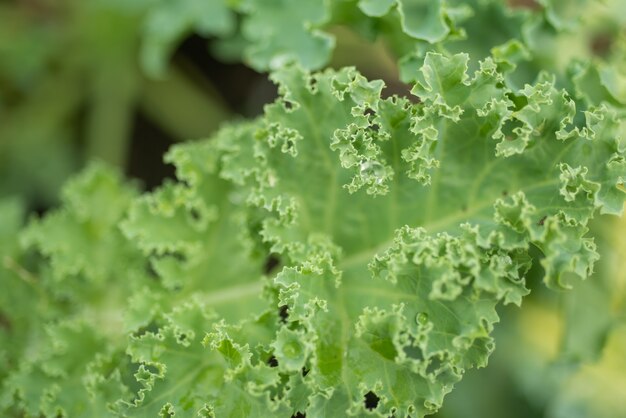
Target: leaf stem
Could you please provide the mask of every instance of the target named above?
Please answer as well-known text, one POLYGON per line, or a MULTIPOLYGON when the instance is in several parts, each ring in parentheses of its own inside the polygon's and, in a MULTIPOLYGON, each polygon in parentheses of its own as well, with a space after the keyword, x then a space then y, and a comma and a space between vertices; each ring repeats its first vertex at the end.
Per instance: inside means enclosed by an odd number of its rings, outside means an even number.
POLYGON ((156 124, 177 141, 207 137, 217 129, 222 122, 229 118, 230 111, 211 85, 204 81, 200 84, 190 77, 178 67, 173 66, 164 80, 145 80, 141 90, 140 103, 141 110, 156 124))
POLYGON ((137 75, 133 68, 111 68, 100 73, 94 83, 91 100, 92 106, 91 111, 88 117, 87 134, 88 141, 87 148, 87 158, 96 158, 121 168, 125 167, 128 154, 128 143, 130 138, 137 88, 137 75))

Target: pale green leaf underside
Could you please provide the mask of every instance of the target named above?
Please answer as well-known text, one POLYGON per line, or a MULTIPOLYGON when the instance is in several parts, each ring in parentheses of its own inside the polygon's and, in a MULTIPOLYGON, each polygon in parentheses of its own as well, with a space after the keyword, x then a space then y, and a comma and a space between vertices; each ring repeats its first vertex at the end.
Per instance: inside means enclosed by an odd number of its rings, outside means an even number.
POLYGON ((263 70, 279 68, 287 62, 294 61, 309 69, 317 69, 322 67, 329 61, 331 52, 334 45, 334 37, 318 29, 330 20, 330 0, 304 0, 295 2, 287 0, 243 0, 239 8, 245 15, 242 26, 242 34, 249 44, 244 50, 244 61, 253 68, 263 70))
POLYGON ((228 6, 226 0, 180 0, 175 2, 164 0, 156 0, 147 11, 144 25, 141 54, 142 65, 150 76, 163 76, 167 67, 167 62, 179 42, 191 32, 204 36, 226 36, 231 34, 235 27, 235 19, 234 15, 228 6))

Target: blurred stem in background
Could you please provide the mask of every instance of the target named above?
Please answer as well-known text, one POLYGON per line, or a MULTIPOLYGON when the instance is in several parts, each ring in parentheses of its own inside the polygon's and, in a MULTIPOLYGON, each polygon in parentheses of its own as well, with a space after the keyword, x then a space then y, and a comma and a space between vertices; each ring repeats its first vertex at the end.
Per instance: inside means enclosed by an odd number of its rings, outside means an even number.
POLYGON ((89 143, 86 157, 100 159, 123 168, 127 165, 129 146, 132 130, 133 115, 137 107, 155 124, 174 141, 196 139, 208 136, 218 128, 220 124, 232 116, 225 103, 207 80, 202 80, 202 87, 174 65, 162 80, 141 79, 113 72, 104 77, 94 90, 93 99, 94 106, 91 110, 88 133, 89 143))
POLYGON ((166 77, 162 80, 155 80, 145 79, 140 93, 140 108, 148 117, 176 141, 201 138, 214 131, 224 121, 232 117, 232 113, 216 90, 206 78, 202 78, 192 66, 187 63, 185 71, 177 66, 171 67, 166 77))
MULTIPOLYGON (((31 209, 44 210, 56 202, 61 184, 90 159, 100 159, 143 178, 141 170, 129 168, 131 148, 136 151, 133 141, 142 136, 143 149, 152 147, 152 132, 138 130, 136 115, 140 114, 166 136, 168 142, 205 137, 214 132, 222 122, 234 116, 210 80, 180 55, 170 62, 167 72, 158 80, 149 77, 139 64, 138 58, 145 12, 138 3, 119 4, 114 1, 72 2, 52 2, 36 0, 0 5, 0 195, 16 195, 21 197, 31 209)), ((134 157, 132 163, 141 165, 155 154, 139 150, 140 158, 134 157)), ((149 173, 153 178, 167 175, 166 170, 159 174, 149 173)), ((202 54, 209 54, 206 45, 202 54)))
POLYGON ((123 15, 101 13, 93 20, 100 26, 84 28, 81 32, 87 35, 89 45, 98 49, 98 53, 85 62, 94 67, 88 99, 89 109, 87 133, 88 142, 87 159, 100 159, 120 167, 127 167, 134 113, 139 106, 148 118, 176 141, 207 136, 216 130, 220 124, 231 115, 206 77, 192 77, 193 69, 190 65, 188 72, 182 72, 178 65, 169 65, 169 71, 157 79, 144 76, 137 62, 138 50, 136 18, 123 15))
MULTIPOLYGON (((267 79, 267 75, 257 73, 240 64, 224 65, 209 57, 209 39, 196 37, 201 46, 188 50, 182 37, 167 46, 163 73, 153 74, 142 68, 138 59, 145 16, 135 3, 89 2, 50 3, 43 1, 21 2, 16 6, 0 5, 0 194, 19 194, 32 208, 44 210, 56 201, 60 185, 89 159, 99 159, 123 169, 126 173, 155 182, 169 174, 162 164, 160 154, 167 148, 163 143, 208 137, 224 122, 235 117, 241 112, 250 117, 261 113, 263 105, 275 99, 276 89, 267 79), (160 134, 161 138, 154 137, 155 132, 137 124, 138 115, 160 134), (150 158, 159 158, 159 163, 146 162, 150 158), (158 152, 146 151, 149 147, 158 148, 158 152)), ((329 28, 337 40, 331 67, 353 65, 370 78, 382 78, 388 86, 384 93, 406 95, 409 88, 398 80, 398 68, 387 46, 380 40, 372 41, 341 24, 329 28)))
POLYGON ((87 141, 86 158, 91 159, 100 159, 118 167, 126 167, 128 149, 131 132, 132 116, 135 105, 140 76, 135 60, 136 52, 136 30, 133 20, 119 15, 103 14, 93 19, 99 26, 86 28, 82 32, 90 39, 86 39, 89 45, 98 49, 98 53, 85 60, 93 69, 86 95, 87 115, 87 124, 86 135, 87 141))
MULTIPOLYGON (((335 26, 328 32, 333 34, 336 38, 336 45, 333 52, 330 66, 337 69, 348 66, 354 66, 364 75, 370 79, 381 79, 385 81, 388 87, 391 87, 395 94, 396 87, 399 82, 399 72, 395 57, 390 52, 388 48, 381 39, 373 42, 360 36, 352 30, 344 26, 335 26)), ((405 94, 408 92, 404 91, 397 94, 405 94)))

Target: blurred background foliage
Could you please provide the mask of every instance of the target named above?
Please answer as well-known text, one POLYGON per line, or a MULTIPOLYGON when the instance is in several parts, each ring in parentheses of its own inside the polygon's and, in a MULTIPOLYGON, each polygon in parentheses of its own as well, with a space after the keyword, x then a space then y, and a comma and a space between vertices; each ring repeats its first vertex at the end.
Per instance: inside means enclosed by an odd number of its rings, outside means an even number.
MULTIPOLYGON (((120 167, 129 178, 139 179, 146 188, 152 188, 174 173, 162 160, 162 155, 173 142, 209 136, 223 121, 258 115, 277 93, 267 78, 267 70, 293 59, 310 69, 354 65, 369 78, 382 78, 388 85, 384 93, 406 95, 428 43, 401 32, 398 14, 376 9, 382 4, 364 0, 357 2, 368 14, 354 14, 356 0, 290 2, 278 0, 16 0, 0 3, 0 200, 12 195, 32 211, 43 212, 56 204, 61 185, 94 158, 120 167)), ((502 307, 501 325, 496 332, 497 348, 486 370, 472 370, 447 399, 439 418, 541 417, 562 418, 626 417, 626 220, 609 219, 594 223, 603 257, 592 280, 575 284, 573 291, 558 293, 545 290, 536 271, 528 277, 533 291, 521 308, 502 307)), ((474 62, 489 55, 500 58, 499 65, 519 66, 508 81, 520 85, 537 77, 542 68, 555 74, 562 85, 576 91, 578 107, 603 103, 623 110, 626 102, 626 2, 622 0, 591 1, 577 0, 476 0, 467 2, 451 2, 447 25, 453 34, 436 48, 451 52, 468 52, 474 62)), ((0 237, 17 232, 3 229, 0 219, 0 237)))

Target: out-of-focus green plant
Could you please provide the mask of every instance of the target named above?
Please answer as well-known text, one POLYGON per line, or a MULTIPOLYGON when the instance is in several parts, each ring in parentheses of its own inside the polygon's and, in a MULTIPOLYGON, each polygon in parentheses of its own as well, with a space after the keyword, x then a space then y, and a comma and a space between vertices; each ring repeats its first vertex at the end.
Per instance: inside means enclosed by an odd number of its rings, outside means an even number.
POLYGON ((176 2, 179 9, 172 11, 172 2, 155 0, 116 1, 108 0, 74 1, 21 0, 0 5, 0 192, 17 193, 44 206, 57 197, 60 184, 88 158, 98 158, 121 167, 125 166, 135 111, 140 109, 157 125, 177 140, 206 136, 228 116, 222 101, 209 89, 201 89, 177 67, 169 67, 167 63, 176 44, 193 30, 206 35, 221 34, 227 29, 213 2, 185 1, 176 2))

